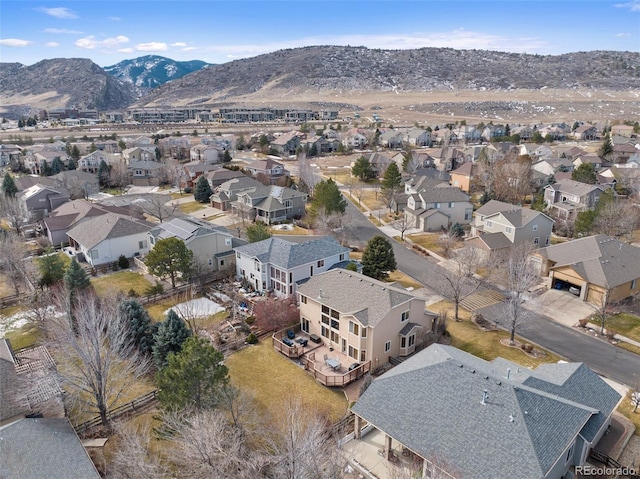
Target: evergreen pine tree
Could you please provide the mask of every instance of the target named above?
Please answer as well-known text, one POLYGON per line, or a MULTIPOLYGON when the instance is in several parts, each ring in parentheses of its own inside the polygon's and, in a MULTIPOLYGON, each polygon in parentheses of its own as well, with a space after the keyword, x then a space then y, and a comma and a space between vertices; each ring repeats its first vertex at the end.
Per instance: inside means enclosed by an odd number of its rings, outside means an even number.
POLYGON ((142 354, 150 354, 152 350, 153 342, 152 321, 147 312, 138 300, 131 298, 122 301, 119 305, 119 313, 125 318, 128 325, 132 340, 142 354))
POLYGON ((224 163, 228 163, 232 161, 232 157, 229 151, 230 150, 225 150, 222 158, 222 162, 224 163))
POLYGON ((362 156, 356 160, 351 170, 352 175, 358 178, 363 181, 369 180, 375 177, 375 173, 369 161, 365 156, 362 156))
POLYGON ((166 320, 159 325, 157 331, 153 337, 153 343, 152 350, 154 363, 158 369, 162 369, 167 363, 167 356, 171 353, 176 353, 180 351, 185 340, 191 335, 191 331, 187 327, 185 323, 172 308, 166 316, 166 320))
POLYGON ((382 183, 382 190, 385 191, 396 192, 402 184, 402 175, 396 163, 392 162, 387 168, 384 175, 382 183))
POLYGON ((267 225, 261 221, 257 221, 251 225, 246 228, 246 233, 248 241, 252 243, 264 240, 272 237, 272 233, 267 225))
POLYGON ((90 280, 86 272, 79 264, 75 258, 71 262, 64 275, 64 284, 69 292, 76 292, 87 288, 91 285, 90 280))
POLYGON ((55 175, 59 173, 64 170, 64 165, 59 156, 56 156, 52 161, 50 168, 52 176, 53 175, 55 175))
POLYGON ((77 145, 73 145, 71 149, 70 155, 72 159, 76 162, 79 160, 81 155, 77 145))
POLYGON ((368 241, 362 256, 363 274, 378 280, 383 280, 387 278, 389 272, 396 269, 396 263, 392 245, 385 237, 378 235, 368 241))
POLYGON ((98 174, 99 185, 102 187, 107 187, 109 184, 109 179, 111 167, 102 159, 98 168, 97 176, 98 174))
POLYGON ((611 140, 610 134, 608 133, 607 133, 604 138, 601 146, 599 150, 599 155, 604 158, 607 159, 609 155, 613 152, 613 146, 611 140))
POLYGON ((200 175, 196 183, 194 194, 194 199, 199 202, 204 203, 208 203, 210 198, 212 194, 212 191, 208 181, 204 175, 200 175))
POLYGON ((329 178, 327 181, 323 180, 315 186, 313 204, 317 209, 324 208, 326 213, 329 214, 333 213, 344 214, 347 204, 345 199, 333 179, 329 178))
POLYGON ((76 165, 73 159, 71 158, 69 158, 67 164, 67 170, 71 171, 76 169, 76 165))
POLYGON ((6 172, 3 179, 2 188, 4 195, 10 197, 14 197, 18 190, 18 189, 13 178, 8 171, 6 172))

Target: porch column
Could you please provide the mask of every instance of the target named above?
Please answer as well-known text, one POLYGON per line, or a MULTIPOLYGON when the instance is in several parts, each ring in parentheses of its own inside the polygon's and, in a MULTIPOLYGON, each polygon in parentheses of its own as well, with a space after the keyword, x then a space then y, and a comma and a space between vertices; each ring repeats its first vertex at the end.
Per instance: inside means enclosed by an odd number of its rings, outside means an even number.
POLYGON ((384 458, 389 461, 390 455, 392 442, 392 438, 389 435, 385 434, 384 453, 384 458))
POLYGON ((361 439, 361 418, 357 415, 355 415, 354 426, 354 438, 358 440, 361 439))

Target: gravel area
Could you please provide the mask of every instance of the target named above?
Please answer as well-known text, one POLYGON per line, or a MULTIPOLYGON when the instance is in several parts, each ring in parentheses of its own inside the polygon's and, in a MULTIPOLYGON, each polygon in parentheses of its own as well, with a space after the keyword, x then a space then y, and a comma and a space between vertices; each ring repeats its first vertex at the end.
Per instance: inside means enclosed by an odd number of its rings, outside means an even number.
POLYGON ((621 465, 635 469, 640 474, 640 435, 633 435, 630 439, 627 445, 621 455, 618 461, 621 465))

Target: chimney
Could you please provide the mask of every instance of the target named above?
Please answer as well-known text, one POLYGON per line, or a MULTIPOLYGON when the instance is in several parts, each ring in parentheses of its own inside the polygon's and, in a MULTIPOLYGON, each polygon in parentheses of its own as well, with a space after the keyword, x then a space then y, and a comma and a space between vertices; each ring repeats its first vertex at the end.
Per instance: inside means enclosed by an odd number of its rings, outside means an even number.
POLYGON ((488 398, 489 398, 487 390, 484 390, 483 395, 483 397, 481 403, 482 405, 486 405, 488 402, 488 398))

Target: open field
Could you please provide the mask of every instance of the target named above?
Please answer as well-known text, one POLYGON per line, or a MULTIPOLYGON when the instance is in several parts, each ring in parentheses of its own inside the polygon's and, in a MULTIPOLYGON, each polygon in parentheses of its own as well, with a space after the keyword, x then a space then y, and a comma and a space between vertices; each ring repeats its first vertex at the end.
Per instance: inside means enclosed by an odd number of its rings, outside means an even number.
POLYGON ((270 336, 257 344, 246 348, 231 355, 225 362, 228 368, 232 383, 242 390, 253 394, 259 412, 267 414, 274 418, 278 416, 284 400, 288 397, 297 397, 310 409, 334 422, 343 417, 347 411, 347 400, 341 391, 324 387, 298 365, 273 349, 270 336))

